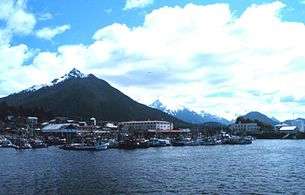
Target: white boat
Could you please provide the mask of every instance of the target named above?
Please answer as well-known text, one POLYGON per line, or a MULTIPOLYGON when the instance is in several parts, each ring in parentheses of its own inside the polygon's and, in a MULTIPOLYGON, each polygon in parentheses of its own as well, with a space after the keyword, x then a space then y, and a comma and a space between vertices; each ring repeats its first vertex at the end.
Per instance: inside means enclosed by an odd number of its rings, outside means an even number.
POLYGON ((102 142, 100 141, 96 141, 95 143, 91 145, 83 143, 77 143, 67 144, 60 147, 61 149, 68 150, 85 150, 94 151, 107 150, 109 146, 109 143, 102 142))
POLYGON ((149 145, 152 147, 161 147, 170 146, 171 144, 170 140, 166 139, 151 138, 149 141, 149 145))
POLYGON ((13 147, 13 145, 11 141, 6 138, 5 137, 2 141, 1 139, 0 147, 6 148, 10 147, 13 147))

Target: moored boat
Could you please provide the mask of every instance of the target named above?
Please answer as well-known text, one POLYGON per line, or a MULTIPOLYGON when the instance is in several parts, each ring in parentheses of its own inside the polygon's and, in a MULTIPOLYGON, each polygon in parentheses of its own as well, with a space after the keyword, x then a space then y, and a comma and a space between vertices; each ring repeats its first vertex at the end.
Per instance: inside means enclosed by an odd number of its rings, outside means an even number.
POLYGON ((171 144, 170 140, 166 139, 151 138, 149 141, 150 148, 151 147, 161 147, 170 146, 171 144))
POLYGON ((231 137, 224 139, 223 144, 234 145, 239 145, 252 144, 252 139, 253 141, 252 137, 246 136, 248 137, 232 136, 231 137))
POLYGON ((94 151, 107 150, 109 145, 109 143, 101 142, 102 141, 97 141, 92 144, 83 143, 79 143, 65 144, 65 145, 58 147, 65 150, 81 150, 94 151))
POLYGON ((29 142, 33 149, 38 148, 46 148, 47 146, 48 145, 41 140, 39 139, 31 139, 29 142))

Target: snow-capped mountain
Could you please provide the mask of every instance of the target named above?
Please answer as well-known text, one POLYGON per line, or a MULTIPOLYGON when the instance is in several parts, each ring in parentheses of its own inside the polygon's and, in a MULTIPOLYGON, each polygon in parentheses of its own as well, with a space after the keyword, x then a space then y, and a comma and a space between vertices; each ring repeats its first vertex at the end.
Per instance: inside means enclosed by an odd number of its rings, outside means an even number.
POLYGON ((45 87, 50 87, 62 82, 69 79, 76 78, 84 78, 88 76, 84 74, 75 68, 73 68, 70 72, 59 78, 53 80, 53 81, 50 82, 52 83, 38 85, 34 85, 31 87, 22 91, 23 92, 33 92, 45 87))
POLYGON ((211 122, 222 123, 220 124, 227 125, 231 123, 229 121, 225 119, 202 111, 198 113, 187 108, 183 108, 175 110, 168 109, 160 100, 156 100, 149 106, 151 107, 160 110, 173 116, 186 122, 192 123, 195 124, 201 124, 211 122))
POLYGON ((48 120, 57 116, 63 116, 78 119, 88 119, 94 116, 97 120, 110 121, 123 121, 146 120, 164 120, 173 122, 176 128, 183 128, 188 127, 191 125, 168 114, 141 104, 135 101, 110 85, 107 81, 100 79, 91 73, 87 76, 74 69, 69 73, 47 85, 35 86, 31 88, 32 91, 16 93, 2 98, 0 98, 0 105, 7 105, 11 107, 20 107, 31 110, 37 110, 37 117, 42 112, 48 113, 48 120))

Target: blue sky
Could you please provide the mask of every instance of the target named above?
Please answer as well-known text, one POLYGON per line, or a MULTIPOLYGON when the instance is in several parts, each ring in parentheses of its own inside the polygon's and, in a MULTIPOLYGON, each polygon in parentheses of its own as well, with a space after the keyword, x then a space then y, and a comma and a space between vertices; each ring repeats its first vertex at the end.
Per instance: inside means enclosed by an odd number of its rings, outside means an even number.
POLYGON ((187 107, 196 111, 205 111, 231 119, 241 114, 255 110, 260 111, 283 120, 293 116, 305 117, 305 91, 304 75, 305 71, 305 1, 300 0, 288 1, 253 1, 173 0, 169 1, 145 0, 66 0, 0 0, 0 96, 5 96, 11 93, 39 84, 47 83, 75 67, 86 73, 94 73, 141 103, 149 104, 157 98, 172 108, 187 107))

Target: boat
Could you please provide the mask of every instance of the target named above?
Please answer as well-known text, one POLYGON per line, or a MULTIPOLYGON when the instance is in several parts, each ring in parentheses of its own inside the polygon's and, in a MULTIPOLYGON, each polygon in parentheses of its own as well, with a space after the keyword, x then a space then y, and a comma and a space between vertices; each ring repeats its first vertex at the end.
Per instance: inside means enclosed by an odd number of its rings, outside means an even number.
POLYGON ((175 146, 194 146, 195 143, 190 139, 192 138, 184 138, 182 139, 177 139, 172 141, 172 145, 175 146))
POLYGON ((214 139, 210 138, 209 138, 205 140, 203 140, 202 145, 207 146, 209 146, 218 145, 222 143, 221 140, 214 139))
POLYGON ((66 144, 59 147, 60 149, 69 150, 81 150, 94 151, 107 150, 109 145, 109 143, 107 143, 99 141, 96 141, 92 144, 82 143, 78 143, 66 144))
POLYGON ((149 141, 149 145, 152 147, 161 147, 170 146, 171 144, 170 140, 166 139, 151 138, 149 141))
POLYGON ((120 141, 119 144, 119 148, 122 149, 134 149, 138 148, 138 142, 135 140, 122 140, 124 141, 120 141))
POLYGON ((48 145, 41 140, 37 139, 31 139, 30 142, 29 142, 33 149, 34 147, 34 149, 37 148, 46 148, 47 146, 48 145))
POLYGON ((235 136, 231 136, 228 138, 224 139, 223 144, 234 145, 239 145, 252 144, 252 139, 253 141, 252 137, 249 136, 245 137, 235 136))
POLYGON ((138 148, 149 148, 150 146, 150 144, 148 140, 143 139, 141 140, 140 140, 137 142, 138 148))
POLYGON ((15 140, 15 145, 14 143, 12 147, 16 149, 32 149, 32 147, 30 143, 29 143, 27 139, 23 138, 19 138, 15 140))
POLYGON ((109 146, 108 148, 118 148, 119 146, 119 142, 114 139, 110 139, 108 140, 109 146))
POLYGON ((6 138, 5 137, 2 141, 1 139, 0 147, 5 148, 9 148, 14 146, 10 140, 6 138))

